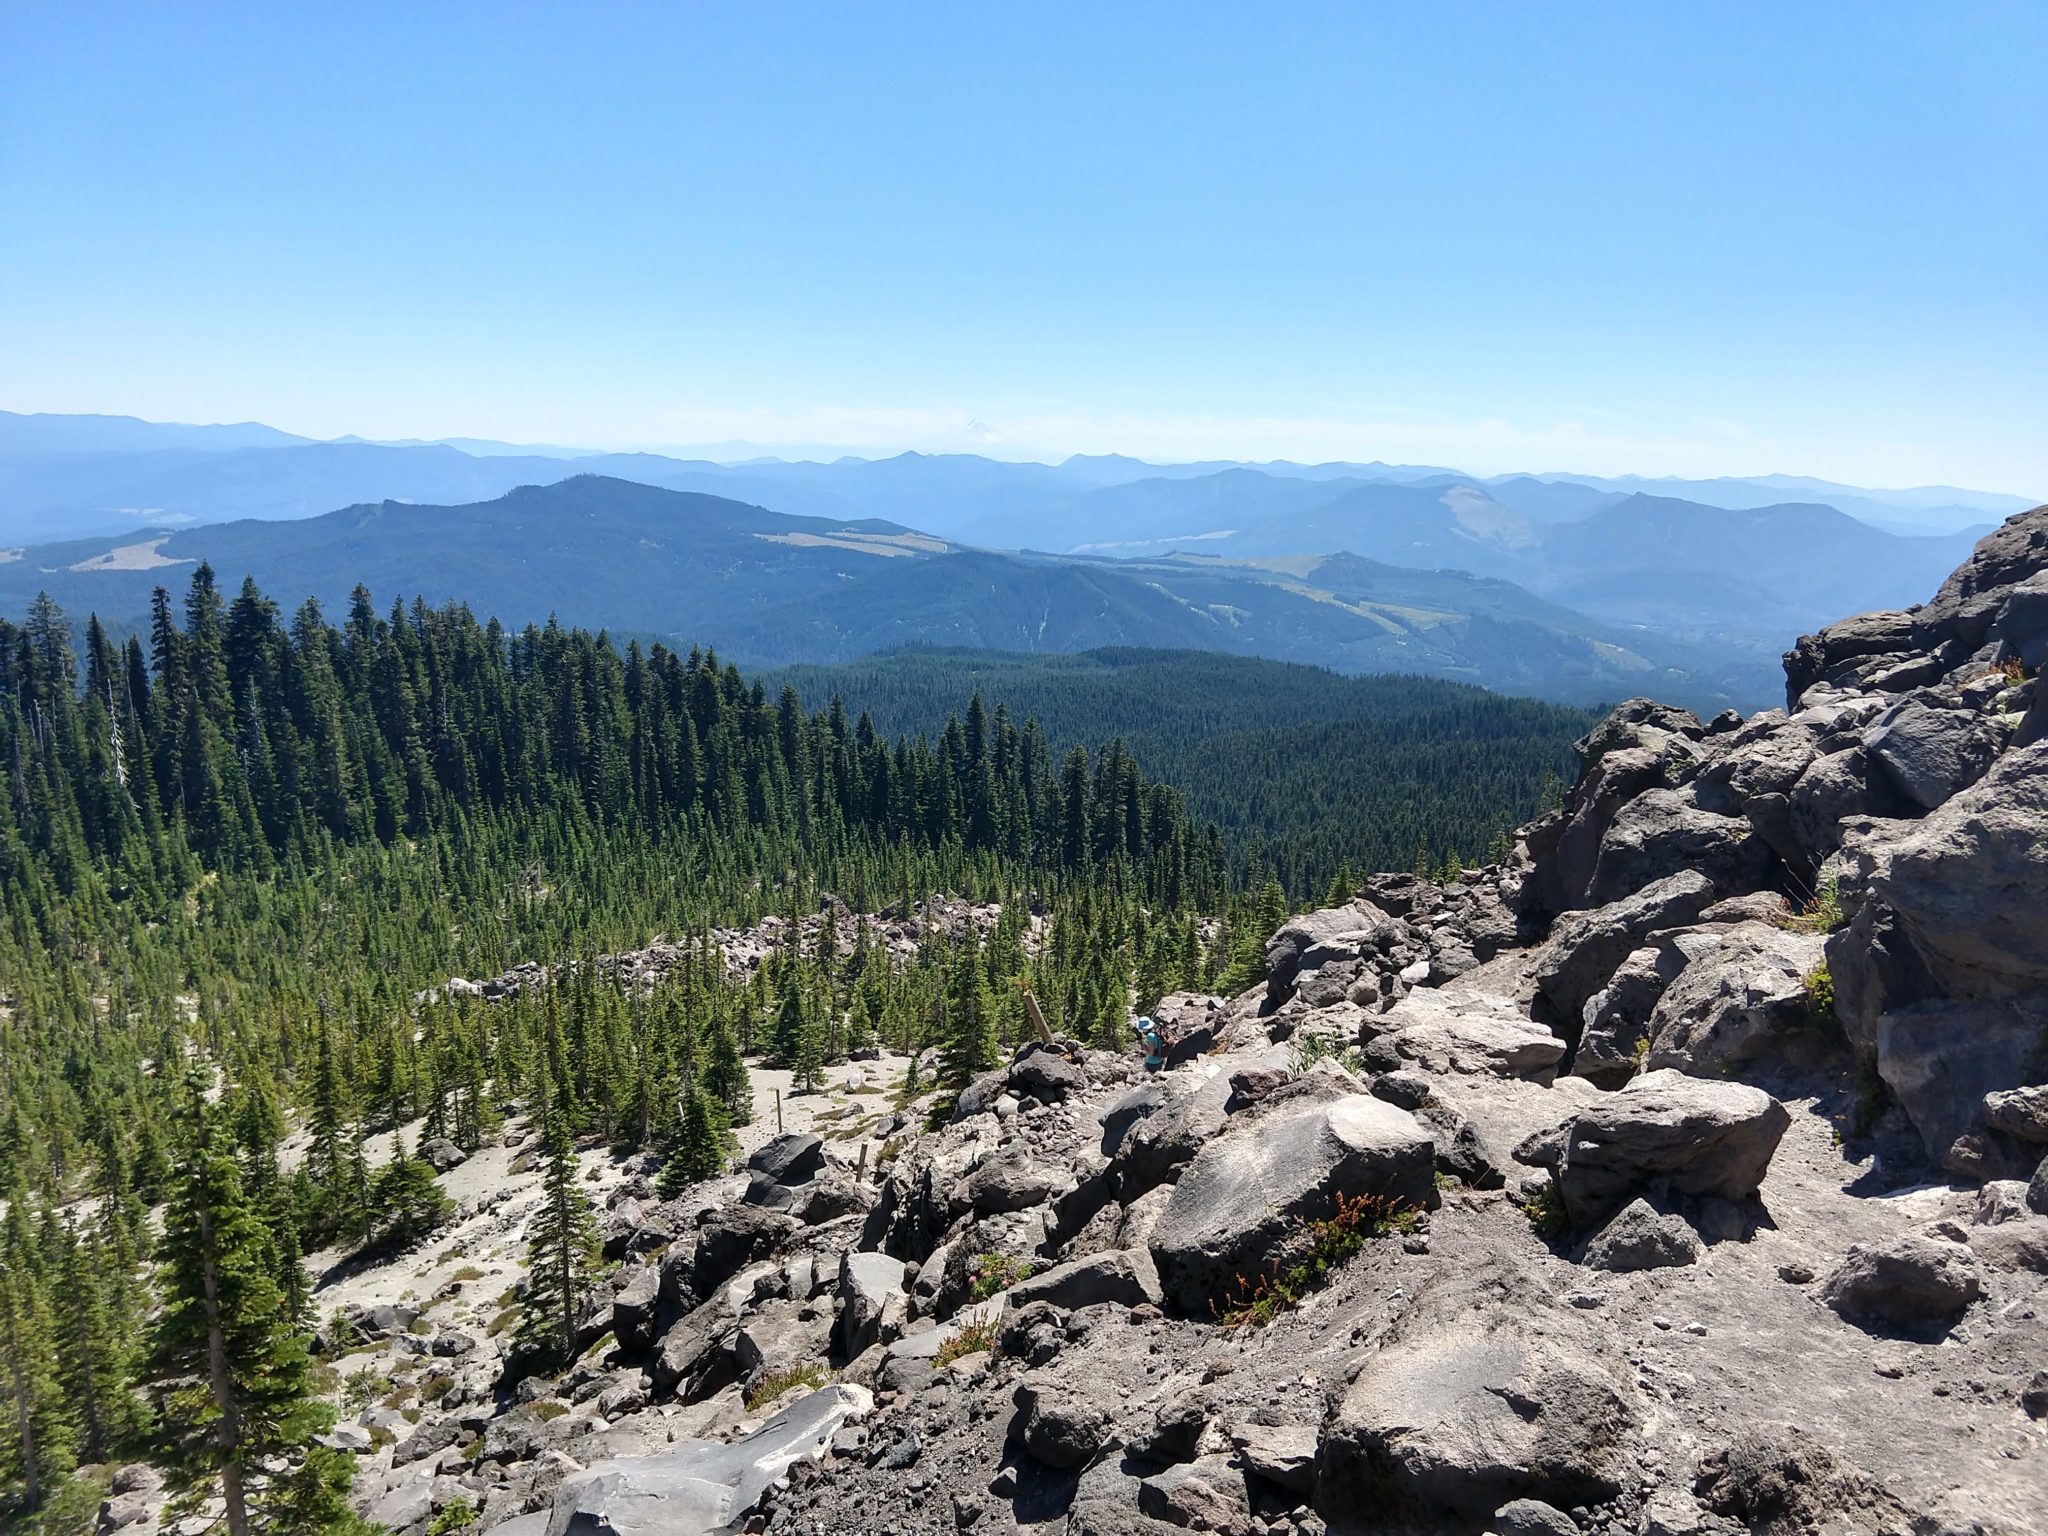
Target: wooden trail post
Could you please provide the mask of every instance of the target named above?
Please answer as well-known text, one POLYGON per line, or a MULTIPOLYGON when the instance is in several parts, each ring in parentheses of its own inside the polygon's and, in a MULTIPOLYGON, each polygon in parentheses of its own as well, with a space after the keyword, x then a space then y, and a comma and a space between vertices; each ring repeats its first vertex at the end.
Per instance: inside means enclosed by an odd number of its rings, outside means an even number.
POLYGON ((1020 978, 1014 983, 1022 997, 1028 1018, 1041 1041, 1049 1046, 1054 1044, 1054 1039, 1030 986, 1020 978))

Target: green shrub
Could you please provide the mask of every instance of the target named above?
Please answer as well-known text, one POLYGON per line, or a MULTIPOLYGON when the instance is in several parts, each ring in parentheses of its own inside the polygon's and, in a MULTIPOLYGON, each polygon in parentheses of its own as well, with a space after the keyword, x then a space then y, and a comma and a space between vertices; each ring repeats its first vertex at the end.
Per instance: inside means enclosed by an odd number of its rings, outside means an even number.
POLYGON ((390 1378, 374 1366, 366 1366, 346 1375, 342 1382, 343 1401, 349 1413, 357 1413, 390 1389, 390 1378))
POLYGON ((1355 1075, 1363 1075, 1366 1070, 1363 1056, 1356 1047, 1343 1047, 1325 1035, 1305 1032, 1297 1036, 1291 1052, 1292 1071, 1297 1075, 1307 1072, 1318 1061, 1332 1059, 1355 1075))
POLYGON ((744 1405, 749 1412, 774 1401, 793 1388, 800 1386, 815 1391, 828 1384, 829 1376, 824 1367, 815 1362, 802 1362, 787 1368, 764 1375, 745 1396, 744 1405))
POLYGON ((1548 1238, 1560 1237, 1568 1231, 1570 1223, 1558 1186, 1552 1181, 1541 1185, 1527 1200, 1524 1206, 1524 1213, 1530 1224, 1538 1234, 1548 1238))
POLYGON ((1419 1214, 1399 1199, 1371 1195, 1338 1196, 1336 1213, 1330 1218, 1305 1223, 1308 1239, 1304 1256, 1298 1262, 1277 1267, 1254 1282, 1241 1283, 1235 1295, 1220 1307, 1212 1302, 1212 1313, 1227 1327, 1264 1326, 1283 1312, 1298 1307, 1308 1294, 1325 1284, 1330 1273, 1361 1251, 1369 1239, 1393 1231, 1414 1231, 1419 1214))
POLYGON ((436 1515, 427 1528, 426 1536, 450 1536, 475 1524, 479 1517, 479 1512, 465 1497, 457 1496, 436 1515))
POLYGON ((1021 1258, 995 1252, 985 1252, 976 1255, 971 1262, 969 1292, 974 1301, 984 1301, 1007 1290, 1035 1272, 1035 1266, 1021 1258))
POLYGON ((1837 878, 1831 876, 1824 879, 1812 897, 1798 913, 1784 922, 1784 926, 1798 931, 1832 933, 1845 925, 1847 918, 1837 878))
POLYGON ((973 1354, 994 1350, 997 1342, 997 1322, 990 1319, 966 1324, 952 1337, 943 1342, 934 1357, 934 1367, 941 1368, 973 1354))
POLYGON ((1835 1022, 1835 997, 1830 968, 1824 963, 1804 979, 1805 1002, 1809 1020, 1815 1025, 1825 1027, 1835 1022))

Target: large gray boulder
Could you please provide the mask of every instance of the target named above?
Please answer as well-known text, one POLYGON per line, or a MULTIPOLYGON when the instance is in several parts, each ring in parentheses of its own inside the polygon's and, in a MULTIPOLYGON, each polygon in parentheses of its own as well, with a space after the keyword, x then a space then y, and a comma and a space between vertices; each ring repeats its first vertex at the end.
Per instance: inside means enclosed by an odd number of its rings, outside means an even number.
POLYGON ((844 1358, 851 1360, 879 1341, 882 1317, 891 1297, 902 1293, 907 1266, 902 1261, 878 1252, 846 1252, 841 1259, 838 1282, 839 1313, 836 1342, 844 1358))
POLYGON ((687 1403, 696 1401, 736 1379, 738 1372, 734 1351, 734 1325, 732 1316, 719 1299, 698 1306, 670 1326, 657 1345, 649 1368, 658 1391, 687 1403))
POLYGON ((1016 1391, 1017 1412, 1011 1423, 1009 1436, 1034 1458, 1048 1467, 1064 1470, 1082 1466, 1112 1448, 1110 1433, 1113 1398, 1093 1392, 1087 1383, 1044 1376, 1027 1376, 1016 1391))
POLYGON ((1678 1196, 1742 1199, 1756 1192, 1791 1118, 1768 1093, 1740 1083, 1689 1077, 1669 1068, 1644 1074, 1617 1091, 1600 1097, 1554 1131, 1536 1135, 1516 1150, 1517 1159, 1550 1169, 1570 1222, 1581 1229, 1602 1221, 1635 1194, 1662 1192, 1678 1196))
POLYGON ((1510 1000, 1484 991, 1455 993, 1424 987, 1411 993, 1381 1017, 1376 1026, 1389 1036, 1399 1057, 1430 1073, 1486 1074, 1548 1082, 1554 1075, 1566 1044, 1548 1028, 1524 1017, 1510 1000))
POLYGON ((2048 1084, 2035 1084, 1987 1093, 1984 1099, 1985 1118, 1992 1127, 2026 1142, 2048 1144, 2048 1084))
POLYGON ((1346 956, 1355 958, 1375 933, 1390 921, 1386 914, 1368 902, 1360 901, 1348 905, 1311 912, 1291 918, 1268 940, 1266 951, 1268 999, 1277 1005, 1292 996, 1306 956, 1319 951, 1318 964, 1346 956))
POLYGON ((2029 1209, 2039 1214, 2048 1215, 2048 1158, 2044 1158, 2037 1168, 2027 1188, 2026 1203, 2029 1209))
POLYGON ((1412 1114, 1364 1094, 1286 1102, 1236 1118, 1229 1131, 1208 1143, 1183 1174, 1151 1238, 1151 1252, 1168 1298, 1190 1313, 1207 1316, 1212 1304, 1226 1305, 1252 1283, 1296 1258, 1308 1223, 1336 1215, 1339 1197, 1369 1196, 1399 1207, 1421 1209, 1437 1205, 1432 1134, 1412 1114))
POLYGON ((1933 641, 1932 633, 1915 612, 1881 611, 1856 615, 1829 626, 1818 633, 1801 637, 1785 658, 1787 708, 1796 711, 1809 691, 1819 682, 1844 683, 1859 674, 1871 658, 1900 656, 1925 651, 1933 641))
POLYGON ((1678 1215, 1658 1212, 1647 1200, 1639 1198, 1629 1203, 1587 1242, 1581 1261, 1588 1268, 1616 1272, 1629 1272, 1695 1264, 1702 1253, 1702 1243, 1691 1227, 1678 1215))
POLYGON ((1979 784, 1952 799, 1901 837, 1878 847, 1868 885, 1870 896, 1895 912, 1936 982, 1950 995, 1969 998, 2048 987, 2048 741, 2007 752, 1979 784))
POLYGON ((556 1492, 546 1528, 546 1536, 703 1536, 739 1521, 797 1462, 822 1458, 841 1426, 868 1413, 873 1401, 863 1388, 840 1384, 808 1395, 748 1435, 729 1443, 707 1440, 680 1440, 662 1454, 604 1460, 566 1478, 556 1492))
POLYGON ((752 1310, 738 1324, 734 1338, 734 1355, 744 1383, 750 1391, 768 1377, 807 1364, 823 1365, 833 1324, 830 1315, 820 1306, 798 1301, 773 1301, 752 1310))
POLYGON ((1584 1006, 1582 1031, 1573 1058, 1572 1074, 1611 1089, 1619 1087, 1638 1072, 1649 1042, 1651 1017, 1667 986, 1685 966, 1686 956, 1665 935, 1631 952, 1584 1006))
POLYGON ((1243 1471, 1227 1456, 1213 1455, 1176 1465, 1141 1480, 1138 1492, 1138 1508, 1144 1513, 1173 1527, 1212 1532, 1250 1532, 1250 1499, 1243 1471))
POLYGON ((1982 1293, 1981 1273, 1974 1254, 1964 1245, 1918 1235, 1908 1235, 1879 1246, 1853 1246, 1817 1292, 1822 1302, 1847 1318, 1878 1321, 1900 1327, 1946 1326, 1956 1320, 1982 1293))
POLYGON ((1476 1313, 1394 1341, 1368 1358, 1324 1429, 1317 1460, 1315 1508, 1334 1520, 1368 1509, 1390 1528, 1481 1530, 1490 1515, 1512 1499, 1533 1498, 1561 1507, 1603 1504, 1637 1473, 1628 1443, 1638 1423, 1626 1379, 1608 1362, 1559 1331, 1546 1334, 1515 1318, 1476 1313))
POLYGON ((743 1204, 733 1204, 708 1213, 699 1229, 694 1252, 692 1283, 697 1294, 706 1296, 749 1264, 772 1255, 792 1239, 798 1224, 780 1212, 743 1204))
POLYGON ((1035 1301, 1044 1301, 1067 1311, 1108 1303, 1130 1307, 1162 1301, 1163 1295, 1154 1262, 1146 1251, 1114 1249, 1057 1264, 1015 1284, 1006 1294, 1009 1308, 1019 1310, 1035 1301))
POLYGON ((1008 1072, 1008 1085, 1014 1093, 1046 1103, 1055 1103, 1086 1089, 1088 1082, 1086 1067, 1061 1052, 1040 1042, 1029 1042, 1021 1049, 1008 1072))
POLYGON ((1867 730, 1861 742, 1864 750, 1906 800, 1922 810, 1933 810, 1982 777, 2003 744, 2003 733, 1976 711, 1934 707, 1911 696, 1888 707, 1867 730))
POLYGON ((1029 1209, 1044 1203, 1058 1187, 1060 1182, 1057 1172, 1008 1151, 998 1150, 988 1153, 962 1183, 956 1195, 958 1202, 984 1214, 1001 1214, 1029 1209))
POLYGON ((746 1166, 750 1172, 763 1175, 773 1183, 786 1186, 807 1182, 822 1172, 825 1163, 824 1144, 820 1137, 807 1133, 787 1133, 770 1139, 747 1159, 746 1166))
POLYGON ((1598 1098, 1600 1091, 1584 1078, 1571 1077, 1547 1086, 1525 1080, 1474 1075, 1454 1075, 1423 1079, 1409 1072, 1378 1077, 1372 1090, 1376 1097, 1388 1097, 1390 1081, 1402 1097, 1389 1100, 1414 1111, 1435 1139, 1438 1170, 1476 1188, 1498 1188, 1530 1177, 1515 1157, 1519 1148, 1533 1137, 1556 1130, 1582 1107, 1598 1098), (1423 1088, 1421 1099, 1406 1103, 1408 1090, 1419 1083, 1423 1088))
POLYGON ((1605 902, 1589 895, 1603 842, 1618 815, 1641 794, 1684 784, 1699 772, 1705 756, 1700 743, 1706 732, 1694 716, 1647 699, 1633 699, 1619 706, 1575 747, 1580 763, 1579 776, 1561 812, 1529 828, 1525 846, 1528 865, 1520 876, 1514 904, 1522 912, 1534 915, 1565 912, 1605 902))
MULTIPOLYGON (((1115 1146, 1109 1169, 1120 1200, 1128 1205, 1141 1194, 1171 1179, 1224 1129, 1233 1073, 1216 1060, 1203 1060, 1158 1080, 1163 1103, 1154 1111, 1134 1120, 1115 1146)), ((1285 1065, 1286 1055, 1277 1048, 1264 1053, 1248 1053, 1238 1059, 1250 1066, 1285 1065)))
POLYGON ((1797 855, 1795 874, 1809 884, 1823 862, 1843 846, 1846 819, 1886 815, 1904 809, 1886 781, 1875 774, 1867 754, 1858 746, 1845 747, 1816 758, 1786 798, 1784 809, 1785 833, 1797 855))
POLYGON ((1622 806, 1601 841, 1594 873, 1585 893, 1588 905, 1615 902, 1679 871, 1691 870, 1706 876, 1723 896, 1756 890, 1764 883, 1771 864, 1772 852, 1744 818, 1722 815, 1702 807, 1685 791, 1653 788, 1622 806))
POLYGON ((1767 923, 1747 922, 1727 928, 1712 927, 1675 935, 1668 941, 1683 959, 1682 967, 1664 989, 1649 1018, 1647 1066, 1701 1074, 1766 1053, 1782 1036, 1811 1023, 1806 982, 1824 960, 1824 938, 1818 934, 1789 931, 1767 923))
POLYGON ((651 1348, 655 1339, 657 1315, 660 1302, 661 1274, 655 1265, 642 1265, 612 1297, 612 1329, 620 1344, 629 1350, 637 1352, 651 1348))
POLYGON ((1579 1536, 1580 1526, 1569 1514, 1539 1500, 1516 1499, 1496 1510, 1490 1525, 1489 1536, 1579 1536))
POLYGON ((1858 1052, 1870 1061, 1934 1158, 1980 1177, 1981 1157, 1958 1158, 1957 1142, 1976 1148, 1986 1130, 1983 1096, 2035 1082, 2048 1052, 2048 741, 2007 750, 1984 778, 1914 824, 1875 822, 1854 829, 1844 848, 1845 888, 1856 902, 1853 922, 1828 940, 1827 953, 1841 1025, 1858 1052))
POLYGON ((1933 1158, 1961 1173, 1974 1171, 1958 1164, 1959 1142, 1967 1144, 1984 1122, 1985 1097, 2035 1073, 2048 1045, 2048 992, 1967 1001, 1936 997, 1895 1008, 1879 1016, 1874 1044, 1879 1074, 1894 1099, 1903 1107, 1933 1158))

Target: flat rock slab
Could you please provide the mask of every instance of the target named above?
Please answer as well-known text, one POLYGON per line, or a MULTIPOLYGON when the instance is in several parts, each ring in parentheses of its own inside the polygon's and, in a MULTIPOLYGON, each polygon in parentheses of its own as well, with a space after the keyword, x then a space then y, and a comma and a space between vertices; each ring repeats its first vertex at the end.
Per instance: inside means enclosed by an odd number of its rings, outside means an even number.
POLYGON ((1156 1304, 1163 1299, 1156 1268, 1149 1254, 1141 1250, 1110 1250, 1052 1266, 1018 1283, 1006 1293, 1010 1308, 1017 1310, 1041 1299, 1068 1312, 1107 1302, 1131 1308, 1148 1302, 1156 1304))
POLYGON ((680 1441, 663 1454, 603 1461, 565 1479, 556 1493, 545 1536, 707 1536, 747 1512, 797 1461, 818 1458, 844 1423, 867 1413, 873 1403, 865 1389, 841 1384, 808 1395, 748 1435, 730 1443, 705 1440, 680 1441))
POLYGON ((1559 1507, 1603 1503, 1636 1471, 1627 1443, 1638 1421, 1624 1381, 1609 1361, 1523 1324, 1479 1314, 1395 1342, 1367 1360, 1324 1431, 1316 1464, 1316 1508, 1332 1518, 1368 1509, 1394 1527, 1479 1529, 1493 1512, 1514 1498, 1539 1498, 1559 1507))
POLYGON ((1378 1029, 1391 1034, 1395 1051, 1424 1072, 1497 1075, 1549 1081, 1563 1055, 1566 1043, 1545 1026, 1524 1017, 1511 1000, 1482 992, 1445 993, 1436 989, 1420 989, 1401 1001, 1378 1022, 1378 1029))

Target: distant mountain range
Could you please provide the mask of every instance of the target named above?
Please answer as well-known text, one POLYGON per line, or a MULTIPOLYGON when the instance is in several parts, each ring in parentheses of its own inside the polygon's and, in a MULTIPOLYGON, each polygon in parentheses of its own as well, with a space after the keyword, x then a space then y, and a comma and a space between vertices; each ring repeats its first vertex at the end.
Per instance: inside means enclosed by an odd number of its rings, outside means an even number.
POLYGON ((1407 672, 1478 682, 1500 690, 1586 703, 1650 691, 1703 704, 1754 703, 1772 693, 1777 665, 1770 647, 1697 646, 1639 627, 1599 623, 1498 579, 1458 572, 1402 569, 1350 554, 1255 562, 1186 555, 1134 560, 997 552, 960 546, 885 520, 795 517, 727 499, 586 475, 475 504, 434 508, 386 502, 293 521, 233 523, 29 547, 0 562, 0 613, 17 614, 45 590, 79 620, 89 611, 124 629, 142 624, 154 586, 181 591, 199 560, 209 561, 230 593, 246 575, 286 610, 315 596, 334 614, 361 582, 382 607, 419 596, 432 605, 454 599, 515 626, 548 618, 715 648, 748 663, 838 662, 911 643, 1052 654, 1119 645, 1199 649, 1315 664, 1348 673, 1407 672))
POLYGON ((230 583, 249 573, 279 602, 341 601, 359 580, 379 597, 459 599, 513 623, 547 618, 709 643, 754 663, 836 662, 910 643, 1061 653, 1115 645, 1198 648, 1367 672, 1414 671, 1582 703, 1644 691, 1697 703, 1761 701, 1772 693, 1777 651, 1838 615, 1922 600, 1964 556, 1978 529, 2025 505, 2024 498, 1943 487, 1876 493, 1807 480, 1613 481, 1543 474, 1477 478, 1432 465, 1154 464, 1119 456, 1079 456, 1053 466, 964 455, 731 463, 500 444, 313 442, 260 425, 183 426, 116 417, 0 415, 0 612, 17 612, 44 587, 72 610, 130 623, 145 613, 150 589, 203 557, 230 583))
POLYGON ((1078 545, 1194 537, 1363 487, 1472 488, 1535 523, 1575 521, 1631 494, 1645 493, 1737 510, 1794 502, 1820 503, 1892 531, 1949 532, 1997 521, 2032 504, 2026 497, 1939 487, 1884 492, 1781 476, 1743 480, 1614 480, 1555 474, 1476 477, 1453 468, 1375 463, 1155 465, 1118 455, 1076 456, 1056 465, 1005 462, 971 455, 903 455, 883 460, 713 462, 647 453, 604 453, 463 439, 438 442, 313 441, 257 424, 187 426, 108 416, 0 414, 0 544, 20 545, 153 526, 312 516, 346 505, 391 500, 446 504, 489 499, 514 488, 593 473, 749 501, 791 513, 835 518, 880 517, 965 542, 1068 552, 1078 545))

